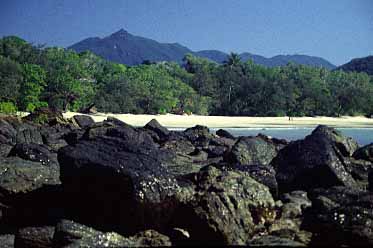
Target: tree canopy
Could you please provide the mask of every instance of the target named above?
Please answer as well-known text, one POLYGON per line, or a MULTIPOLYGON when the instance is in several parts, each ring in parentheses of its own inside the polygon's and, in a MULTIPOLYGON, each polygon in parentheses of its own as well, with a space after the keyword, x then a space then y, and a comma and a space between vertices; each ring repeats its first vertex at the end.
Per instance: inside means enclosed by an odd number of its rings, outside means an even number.
POLYGON ((373 78, 366 73, 331 71, 325 69, 292 64, 280 67, 268 68, 255 64, 251 61, 243 63, 237 54, 231 53, 226 62, 220 65, 207 59, 187 54, 182 65, 171 62, 152 63, 147 60, 141 65, 131 67, 107 61, 89 52, 77 53, 73 51, 55 47, 47 48, 30 44, 15 36, 0 38, 0 111, 32 111, 37 107, 48 106, 64 110, 79 110, 95 104, 98 110, 103 112, 160 114, 165 113, 189 113, 217 115, 274 116, 307 116, 322 115, 329 116, 373 114, 373 78))

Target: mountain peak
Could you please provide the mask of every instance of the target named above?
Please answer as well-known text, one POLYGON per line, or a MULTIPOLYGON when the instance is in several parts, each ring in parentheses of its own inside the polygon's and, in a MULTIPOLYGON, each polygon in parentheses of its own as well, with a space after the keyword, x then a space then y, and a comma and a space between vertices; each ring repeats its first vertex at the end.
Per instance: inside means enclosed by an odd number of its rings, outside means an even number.
POLYGON ((115 32, 110 36, 121 36, 119 37, 124 36, 125 36, 129 34, 125 29, 122 28, 116 32, 115 32))

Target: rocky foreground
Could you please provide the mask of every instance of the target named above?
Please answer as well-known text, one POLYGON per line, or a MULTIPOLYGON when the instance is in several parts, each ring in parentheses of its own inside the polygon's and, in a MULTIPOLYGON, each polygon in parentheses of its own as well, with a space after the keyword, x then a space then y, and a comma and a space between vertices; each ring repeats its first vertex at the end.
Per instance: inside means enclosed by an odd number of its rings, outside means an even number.
POLYGON ((181 132, 169 131, 154 120, 142 128, 136 128, 114 118, 96 123, 88 116, 77 116, 67 121, 61 114, 44 109, 22 119, 11 117, 0 117, 0 247, 114 247, 141 246, 202 245, 295 246, 327 245, 332 246, 373 246, 373 144, 359 148, 355 141, 326 126, 318 126, 306 139, 290 142, 261 135, 254 137, 234 137, 223 129, 212 135, 206 127, 196 126, 181 132))

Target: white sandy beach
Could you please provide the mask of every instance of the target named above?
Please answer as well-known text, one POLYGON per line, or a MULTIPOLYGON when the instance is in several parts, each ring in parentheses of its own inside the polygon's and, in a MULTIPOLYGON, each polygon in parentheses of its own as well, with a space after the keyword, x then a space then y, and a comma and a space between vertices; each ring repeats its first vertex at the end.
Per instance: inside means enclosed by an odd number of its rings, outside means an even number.
MULTIPOLYGON (((155 119, 164 126, 170 128, 185 128, 197 125, 203 125, 212 128, 277 128, 282 127, 286 128, 299 127, 314 127, 320 124, 327 125, 332 127, 357 128, 373 128, 373 119, 359 116, 360 117, 352 117, 348 116, 336 118, 332 117, 294 117, 292 121, 288 121, 288 117, 236 117, 222 116, 176 115, 171 114, 161 115, 145 115, 98 113, 99 114, 89 115, 97 122, 105 120, 108 116, 112 116, 129 124, 135 126, 143 126, 151 120, 155 119)), ((69 112, 64 113, 64 117, 69 118, 75 115, 80 115, 80 113, 69 112)))

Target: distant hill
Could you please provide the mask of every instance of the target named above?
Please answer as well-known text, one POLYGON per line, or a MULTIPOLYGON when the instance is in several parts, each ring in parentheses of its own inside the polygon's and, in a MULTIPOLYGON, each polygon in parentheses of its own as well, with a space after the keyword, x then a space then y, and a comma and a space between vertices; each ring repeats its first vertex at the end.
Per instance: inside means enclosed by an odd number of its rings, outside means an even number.
MULTIPOLYGON (((140 64, 145 60, 156 62, 161 61, 173 61, 181 63, 183 58, 187 53, 191 53, 197 56, 207 58, 218 63, 224 62, 229 54, 216 50, 205 50, 195 52, 177 43, 161 43, 151 39, 133 35, 122 29, 106 37, 102 38, 95 37, 83 40, 67 48, 80 52, 88 50, 108 60, 129 65, 135 65, 140 64)), ((243 53, 239 55, 244 62, 251 59, 258 64, 271 67, 285 65, 290 62, 319 67, 324 67, 328 69, 332 69, 336 67, 326 60, 322 58, 304 55, 280 55, 270 58, 266 58, 262 56, 248 53, 243 53)))
POLYGON ((373 56, 370 56, 362 58, 357 58, 353 59, 349 62, 337 68, 337 69, 341 69, 341 70, 350 72, 354 71, 359 72, 365 72, 370 75, 373 75, 373 56))

